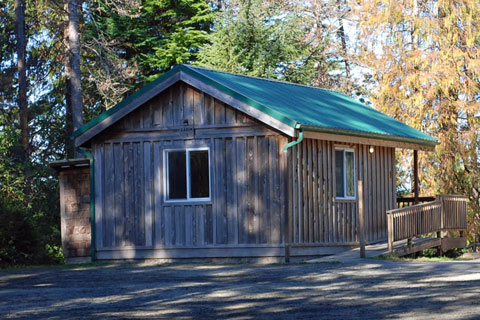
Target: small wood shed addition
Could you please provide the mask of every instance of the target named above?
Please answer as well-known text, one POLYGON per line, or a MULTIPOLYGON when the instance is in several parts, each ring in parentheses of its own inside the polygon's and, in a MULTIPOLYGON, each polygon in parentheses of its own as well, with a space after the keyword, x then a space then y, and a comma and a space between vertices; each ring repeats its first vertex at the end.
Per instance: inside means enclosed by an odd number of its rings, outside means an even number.
POLYGON ((347 246, 358 245, 356 180, 364 180, 364 197, 366 236, 369 243, 385 240, 387 236, 386 211, 395 208, 395 147, 430 151, 437 144, 436 140, 340 93, 306 86, 228 73, 186 65, 178 65, 158 79, 79 129, 75 134, 75 146, 90 149, 93 156, 94 188, 90 191, 94 201, 94 254, 97 259, 157 258, 161 259, 262 257, 283 258, 286 252, 293 257, 331 253, 347 246))

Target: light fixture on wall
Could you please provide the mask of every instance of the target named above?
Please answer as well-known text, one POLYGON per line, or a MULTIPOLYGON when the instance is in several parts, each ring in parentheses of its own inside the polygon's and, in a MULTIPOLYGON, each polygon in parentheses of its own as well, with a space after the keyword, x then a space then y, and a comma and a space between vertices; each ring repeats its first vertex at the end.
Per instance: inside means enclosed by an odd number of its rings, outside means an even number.
POLYGON ((372 146, 370 146, 369 151, 372 155, 374 152, 374 147, 372 146))

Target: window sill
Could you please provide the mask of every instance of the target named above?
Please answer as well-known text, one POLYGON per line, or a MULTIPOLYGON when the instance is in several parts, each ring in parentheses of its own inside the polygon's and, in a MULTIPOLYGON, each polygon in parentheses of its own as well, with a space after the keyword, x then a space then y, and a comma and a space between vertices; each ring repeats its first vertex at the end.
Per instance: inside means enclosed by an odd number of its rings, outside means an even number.
POLYGON ((357 198, 335 198, 335 202, 357 202, 357 198))
POLYGON ((191 199, 189 200, 164 200, 163 203, 164 206, 179 205, 211 205, 212 203, 212 199, 203 199, 205 200, 199 199, 191 199))

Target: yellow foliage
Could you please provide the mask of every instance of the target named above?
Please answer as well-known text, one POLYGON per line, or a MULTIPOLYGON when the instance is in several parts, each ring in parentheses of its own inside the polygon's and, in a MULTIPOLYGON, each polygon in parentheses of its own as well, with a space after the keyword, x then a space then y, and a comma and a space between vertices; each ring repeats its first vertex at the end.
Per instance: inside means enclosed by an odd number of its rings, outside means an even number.
MULTIPOLYGON (((351 3, 353 9, 352 16, 358 19, 358 46, 362 54, 358 58, 361 64, 370 69, 376 82, 376 89, 372 94, 371 99, 376 107, 402 121, 437 138, 440 144, 433 153, 422 153, 420 159, 420 177, 423 194, 448 193, 466 194, 470 199, 470 231, 476 233, 480 231, 480 57, 480 0, 388 0, 384 1, 368 0, 358 0, 351 3)), ((411 160, 407 153, 399 153, 398 162, 409 169, 411 160)))

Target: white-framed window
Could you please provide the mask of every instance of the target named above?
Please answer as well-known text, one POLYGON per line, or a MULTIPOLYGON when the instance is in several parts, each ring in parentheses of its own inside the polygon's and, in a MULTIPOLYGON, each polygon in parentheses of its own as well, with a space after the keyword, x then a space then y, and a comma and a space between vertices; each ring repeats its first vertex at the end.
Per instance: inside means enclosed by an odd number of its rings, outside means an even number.
POLYGON ((207 201, 211 200, 210 158, 210 151, 208 147, 203 148, 170 149, 164 150, 164 187, 165 193, 164 200, 167 202, 192 201, 207 201))
POLYGON ((336 193, 336 199, 356 199, 355 173, 355 150, 351 149, 343 148, 335 148, 335 171, 336 193))

